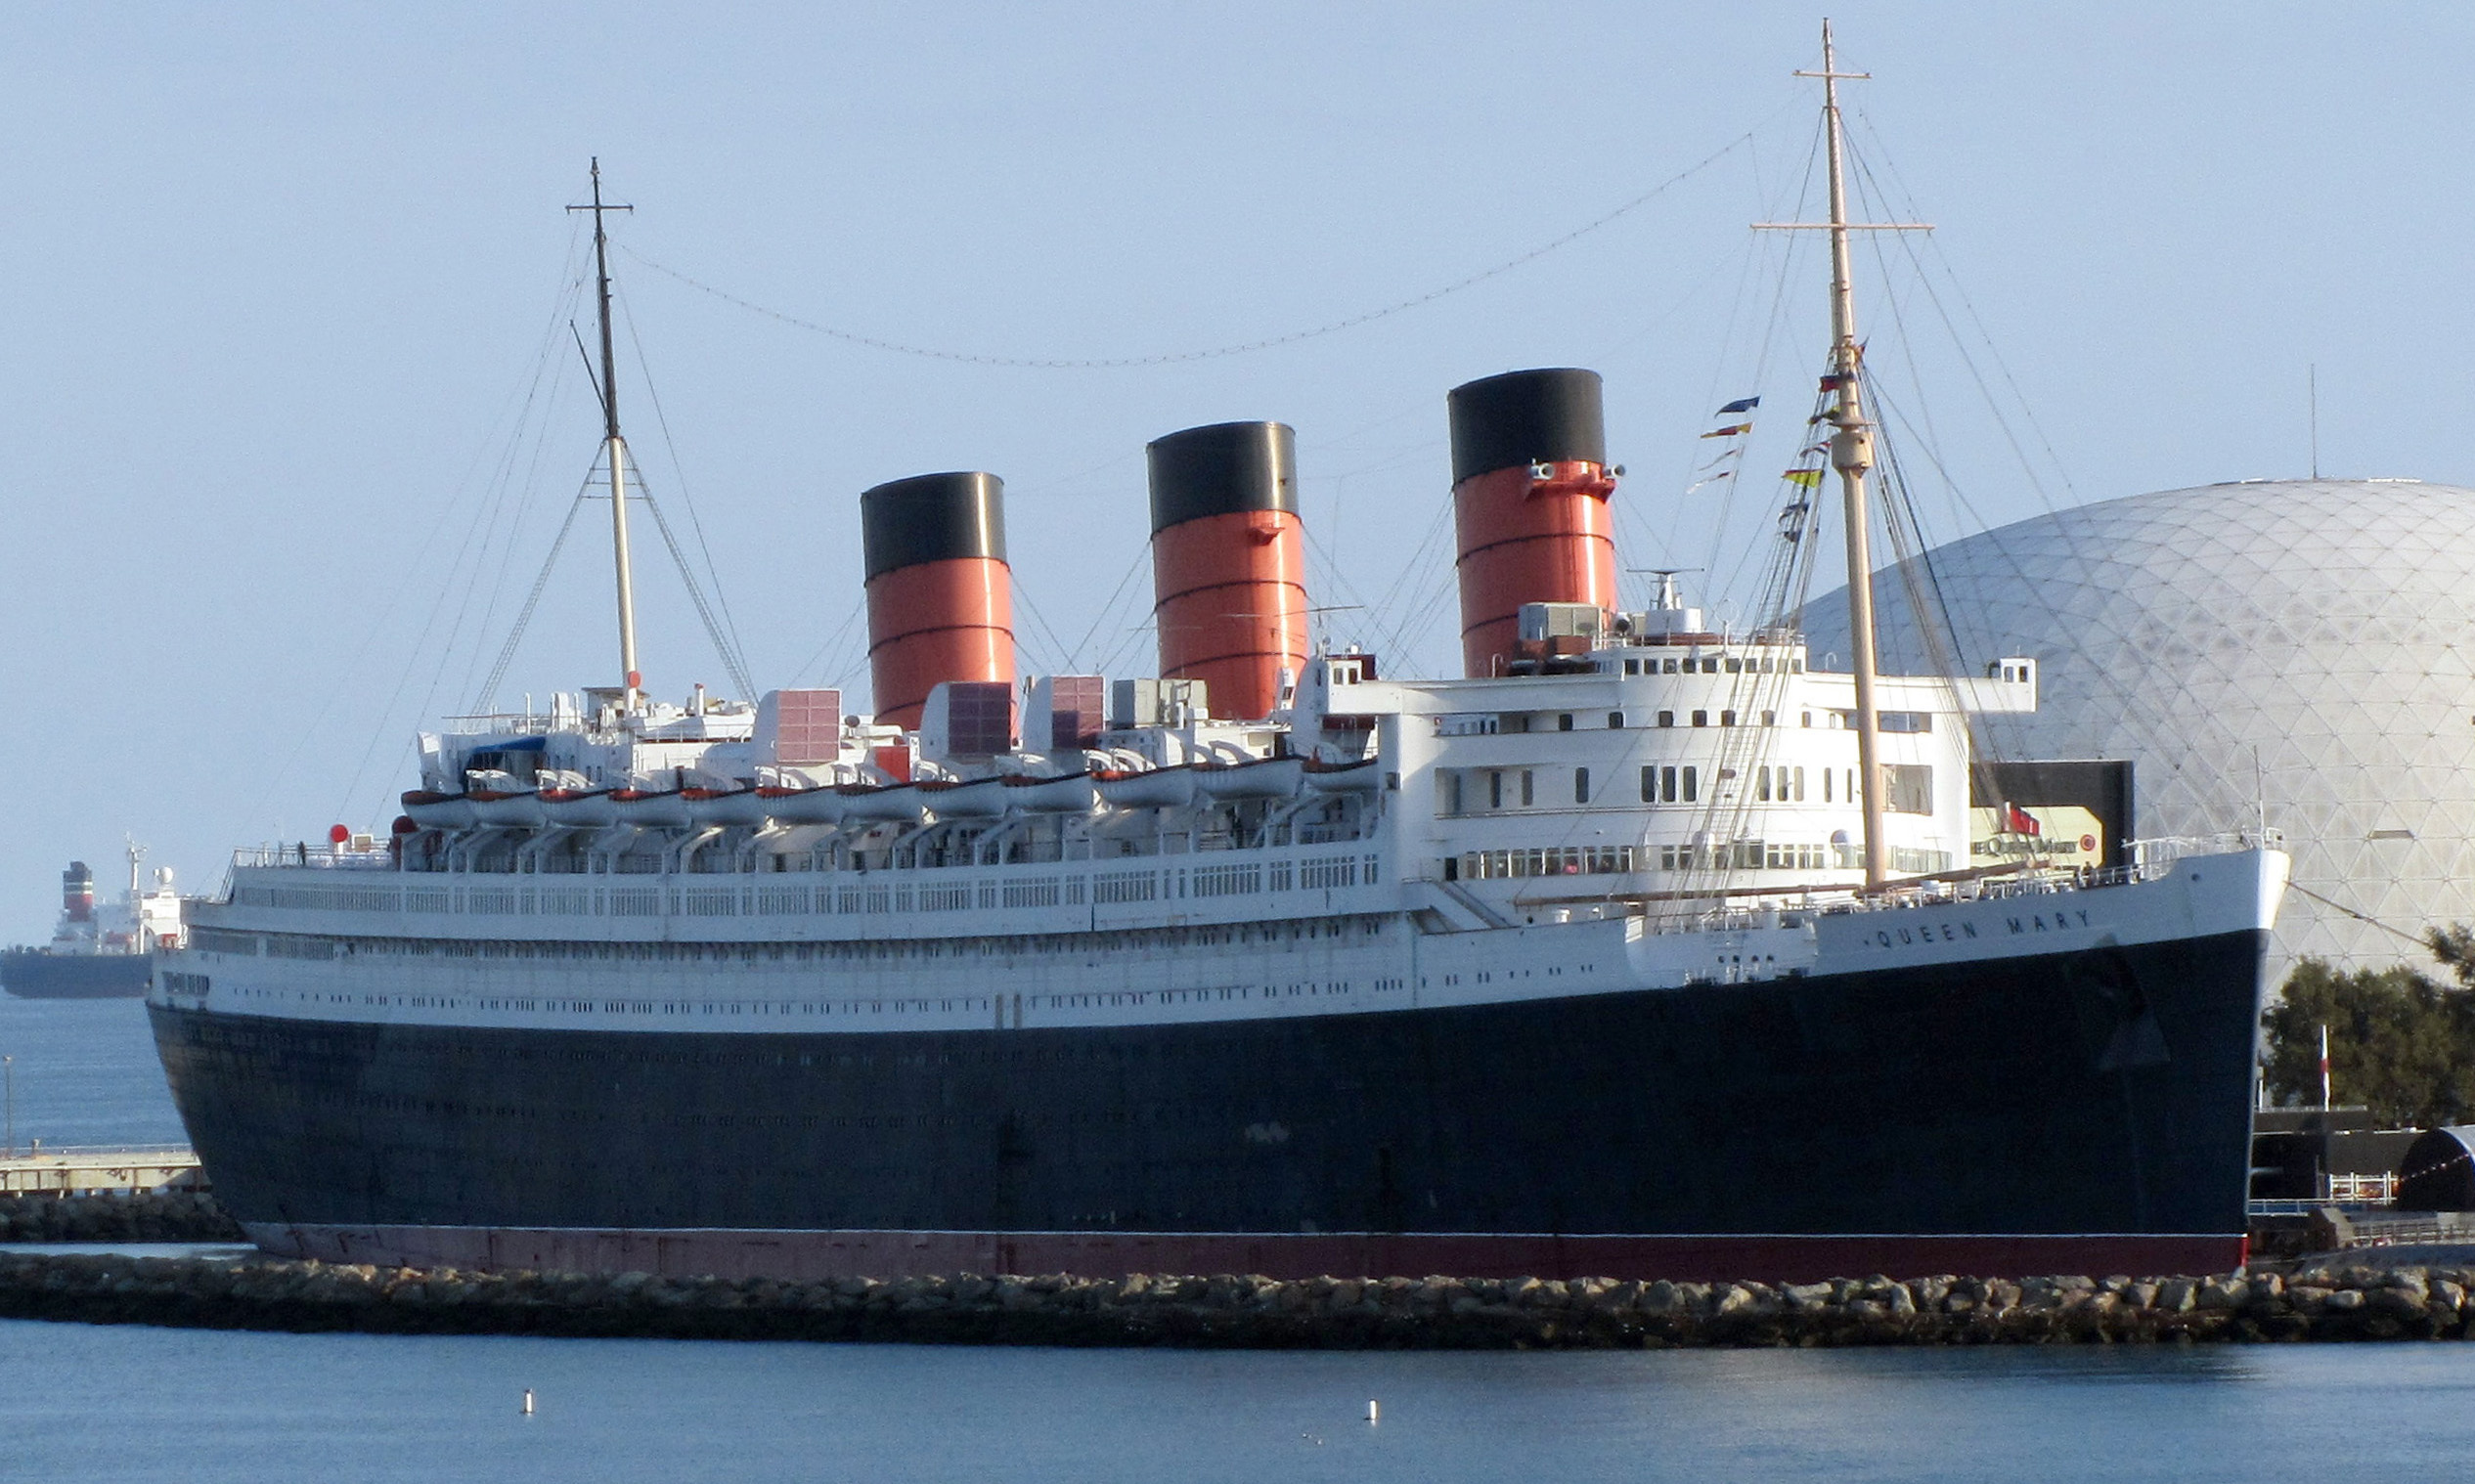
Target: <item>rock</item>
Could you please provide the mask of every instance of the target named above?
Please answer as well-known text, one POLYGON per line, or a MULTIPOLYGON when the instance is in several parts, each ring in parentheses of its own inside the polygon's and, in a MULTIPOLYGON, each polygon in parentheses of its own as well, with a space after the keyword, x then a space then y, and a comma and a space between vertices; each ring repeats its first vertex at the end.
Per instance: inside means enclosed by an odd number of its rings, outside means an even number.
POLYGON ((2342 1312, 2362 1309, 2365 1303, 2365 1295, 2362 1290, 2354 1288, 2342 1288, 2329 1292, 2322 1305, 2328 1311, 2342 1312))
POLYGON ((1642 1311, 1657 1315, 1665 1315, 1673 1313, 1683 1306, 1682 1295, 1677 1285, 1664 1279, 1649 1285, 1636 1304, 1642 1311))
POLYGON ((2188 1311, 2192 1307, 2198 1284, 2194 1279, 2175 1278, 2160 1284, 2153 1307, 2168 1313, 2178 1313, 2188 1311))
POLYGON ((2224 1279, 2207 1282, 2194 1294, 2194 1306, 2202 1310, 2227 1311, 2240 1308, 2248 1295, 2248 1286, 2240 1279, 2224 1279))

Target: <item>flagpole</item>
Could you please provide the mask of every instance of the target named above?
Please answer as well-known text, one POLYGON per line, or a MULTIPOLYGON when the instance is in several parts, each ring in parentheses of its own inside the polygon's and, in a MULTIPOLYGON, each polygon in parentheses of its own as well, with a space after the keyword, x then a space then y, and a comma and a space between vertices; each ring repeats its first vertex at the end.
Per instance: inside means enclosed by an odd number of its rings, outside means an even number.
POLYGON ((2323 1024, 2320 1026, 2320 1045, 2319 1068, 2322 1096, 2321 1111, 2325 1113, 2332 1109, 2332 1084, 2327 1026, 2323 1024))

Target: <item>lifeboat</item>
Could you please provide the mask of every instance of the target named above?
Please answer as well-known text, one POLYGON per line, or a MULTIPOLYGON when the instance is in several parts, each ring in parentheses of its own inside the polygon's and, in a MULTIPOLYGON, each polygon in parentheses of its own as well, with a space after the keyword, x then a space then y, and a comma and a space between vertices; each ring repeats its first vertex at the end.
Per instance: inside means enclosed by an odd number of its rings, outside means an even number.
POLYGON ((607 790, 575 791, 571 790, 545 790, 539 796, 547 822, 555 825, 590 827, 605 827, 616 822, 618 810, 607 790))
POLYGON ((1215 800, 1289 798, 1298 792, 1305 762, 1302 758, 1271 758, 1231 764, 1206 764, 1193 767, 1195 784, 1204 796, 1215 800))
POLYGON ((698 822, 712 825, 761 827, 769 816, 768 802, 754 787, 729 791, 700 790, 693 789, 685 791, 698 822))
POLYGON ((1052 813, 1087 813, 1098 807, 1100 796, 1093 777, 1086 771, 1062 776, 1043 778, 1011 775, 1003 779, 1006 808, 1010 811, 1052 813))
POLYGON ((413 790, 402 795, 402 803, 408 816, 423 828, 456 829, 468 828, 476 822, 472 803, 464 796, 413 790))
POLYGON ((1325 793, 1373 793, 1381 788, 1383 776, 1380 758, 1370 758, 1355 763, 1344 764, 1321 764, 1310 762, 1304 763, 1304 779, 1308 788, 1325 793))
POLYGON ((835 790, 841 795, 843 818, 862 820, 917 822, 923 818, 928 807, 927 800, 916 785, 902 784, 889 786, 844 785, 835 790))
POLYGON ((540 796, 534 792, 506 792, 475 790, 466 794, 475 822, 485 825, 525 828, 539 827, 547 817, 540 796))
POLYGON ((692 822, 692 806, 685 794, 677 791, 649 792, 632 789, 620 789, 607 796, 615 806, 615 823, 640 827, 685 827, 692 822))
POLYGON ((838 823, 845 815, 846 800, 836 788, 796 789, 765 786, 754 790, 768 816, 781 823, 796 825, 827 825, 838 823))
POLYGON ((955 818, 994 817, 1004 813, 1008 806, 1007 793, 1003 778, 992 777, 965 782, 930 782, 913 785, 929 808, 941 819, 955 818))
POLYGON ((1136 771, 1105 770, 1097 774, 1099 795, 1111 806, 1119 807, 1172 807, 1192 805, 1196 794, 1196 768, 1181 765, 1175 767, 1136 771))

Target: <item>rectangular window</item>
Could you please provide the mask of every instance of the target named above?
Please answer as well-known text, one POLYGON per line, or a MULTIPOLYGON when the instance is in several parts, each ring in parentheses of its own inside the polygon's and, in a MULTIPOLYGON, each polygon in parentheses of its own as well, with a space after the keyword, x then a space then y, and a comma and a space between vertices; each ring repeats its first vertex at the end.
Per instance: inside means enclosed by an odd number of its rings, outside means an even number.
POLYGON ((1460 814, 1463 809, 1463 777, 1458 771, 1445 773, 1446 795, 1446 809, 1449 814, 1460 814))
POLYGON ((1801 719, 1800 722, 1801 726, 1809 728, 1812 724, 1812 714, 1809 710, 1801 713, 1801 719))
POLYGON ((1675 722, 1675 713, 1670 710, 1660 710, 1657 716, 1657 724, 1662 728, 1674 727, 1675 722))
POLYGON ((1702 672, 1707 675, 1715 675, 1719 673, 1719 659, 1714 656, 1703 659, 1701 664, 1702 672))
POLYGON ((1805 770, 1801 765, 1793 768, 1792 779, 1792 797, 1794 802, 1801 803, 1805 801, 1805 770))
POLYGON ((1531 807, 1534 803, 1534 774, 1530 769, 1524 769, 1521 775, 1521 803, 1523 807, 1531 807))
POLYGON ((1821 770, 1822 788, 1822 802, 1828 804, 1833 802, 1833 788, 1834 770, 1826 768, 1821 770))
POLYGON ((1579 766, 1574 769, 1574 803, 1579 804, 1588 804, 1590 797, 1590 772, 1587 766, 1579 766))
POLYGON ((1573 717, 1569 714, 1560 714, 1558 720, 1558 731, 1569 732, 1573 729, 1573 717))
POLYGON ((1886 712, 1878 713, 1878 729, 1885 733, 1926 733, 1932 730, 1930 714, 1918 712, 1886 712))
POLYGON ((1766 764, 1756 768, 1756 784, 1755 795, 1757 802, 1770 802, 1772 797, 1772 768, 1766 764))
POLYGON ((1932 811, 1932 768, 1923 764, 1885 764, 1883 768, 1885 788, 1884 807, 1887 811, 1929 815, 1932 811))
POLYGON ((1619 730, 1624 727, 1624 714, 1619 711, 1608 713, 1608 728, 1619 730))
POLYGON ((1489 789, 1489 809, 1499 809, 1503 807, 1503 776, 1501 771, 1490 771, 1488 775, 1489 789))
POLYGON ((1676 803, 1678 798, 1678 769, 1672 765, 1659 768, 1660 783, 1659 787, 1660 803, 1676 803))
POLYGON ((1657 770, 1653 765, 1642 765, 1640 772, 1640 799, 1645 804, 1657 802, 1657 770))
POLYGON ((1637 676, 1640 672, 1640 661, 1636 659, 1625 659, 1624 664, 1624 674, 1628 676, 1637 676))
POLYGON ((1733 710, 1722 710, 1720 717, 1720 725, 1724 727, 1731 727, 1737 725, 1737 713, 1733 710))
POLYGON ((1678 673, 1678 661, 1673 658, 1665 658, 1662 664, 1661 673, 1672 675, 1678 673))
POLYGON ((1765 727, 1776 726, 1776 711, 1765 709, 1761 714, 1761 724, 1765 727))
POLYGON ((1696 802, 1698 798, 1698 772, 1695 766, 1685 766, 1682 770, 1681 780, 1682 784, 1681 795, 1683 802, 1690 803, 1696 802))
POLYGON ((1728 657, 1725 661, 1725 669, 1727 674, 1740 674, 1743 669, 1743 662, 1735 657, 1728 657))
POLYGON ((1708 713, 1703 710, 1696 710, 1692 713, 1691 724, 1696 727, 1704 727, 1708 725, 1708 713))

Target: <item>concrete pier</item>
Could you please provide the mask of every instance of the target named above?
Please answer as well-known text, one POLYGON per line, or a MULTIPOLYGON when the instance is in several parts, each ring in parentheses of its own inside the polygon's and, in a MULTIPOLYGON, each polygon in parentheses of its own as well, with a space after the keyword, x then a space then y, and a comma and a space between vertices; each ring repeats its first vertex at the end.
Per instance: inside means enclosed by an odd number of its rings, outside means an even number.
POLYGON ((185 1147, 74 1147, 47 1150, 36 1148, 0 1155, 0 1195, 79 1196, 113 1193, 122 1194, 207 1189, 207 1182, 195 1152, 185 1147))

